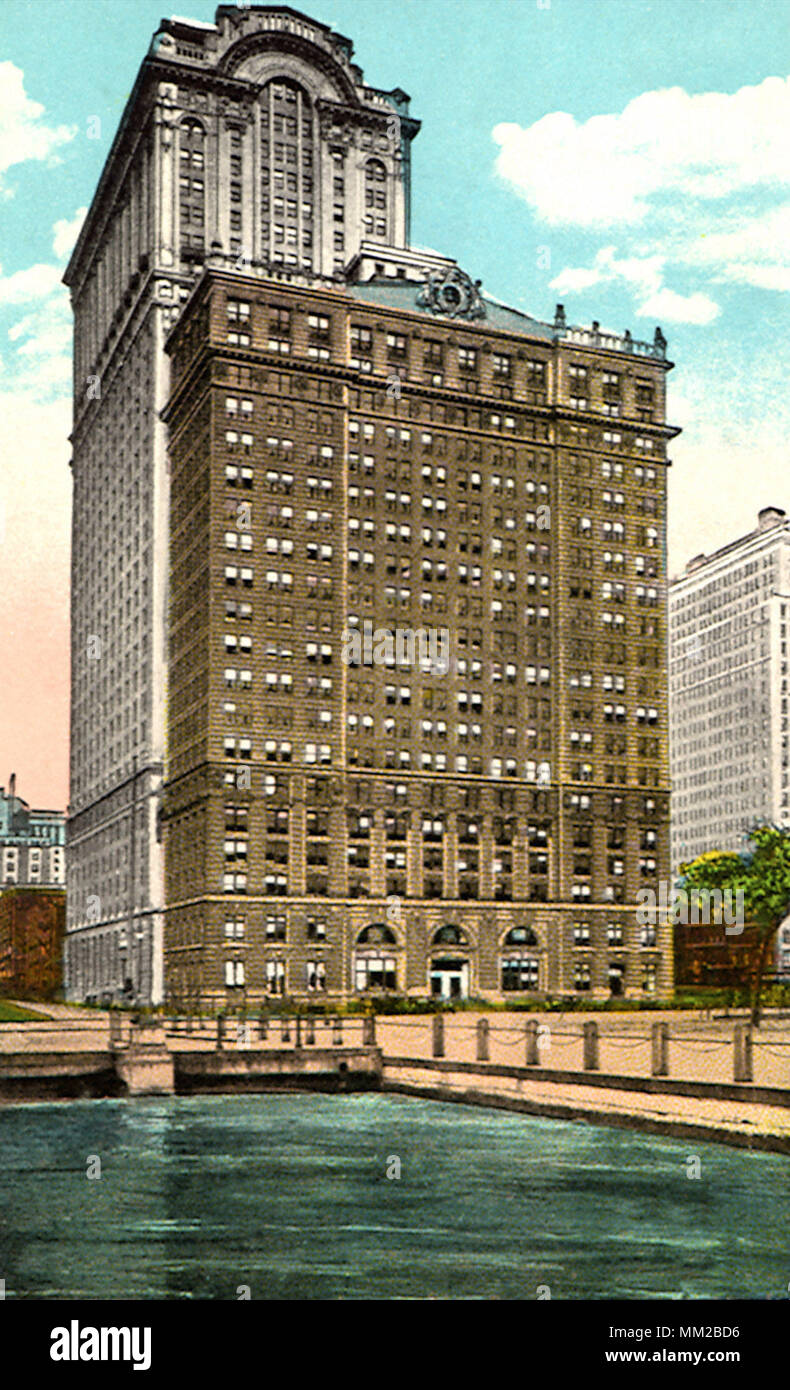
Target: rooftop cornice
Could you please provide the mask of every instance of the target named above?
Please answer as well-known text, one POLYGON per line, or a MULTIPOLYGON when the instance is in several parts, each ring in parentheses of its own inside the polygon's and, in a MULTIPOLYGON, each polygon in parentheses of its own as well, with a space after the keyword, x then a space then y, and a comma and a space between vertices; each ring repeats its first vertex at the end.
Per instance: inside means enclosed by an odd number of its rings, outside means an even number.
MULTIPOLYGON (((359 128, 376 127, 388 131, 391 120, 397 121, 399 130, 409 140, 413 139, 421 128, 421 123, 418 119, 399 113, 394 106, 388 103, 374 106, 358 102, 352 105, 320 97, 315 104, 320 117, 323 112, 332 117, 340 124, 350 122, 359 128)), ((374 89, 365 89, 368 93, 374 89)))
POLYGON ((251 97, 255 90, 256 85, 243 78, 238 78, 213 66, 197 66, 175 57, 157 54, 148 56, 144 61, 145 68, 161 81, 171 81, 175 78, 181 85, 201 86, 230 95, 237 100, 251 97))
POLYGON ((668 580, 669 591, 676 592, 684 588, 693 588, 696 583, 714 580, 721 570, 741 561, 748 555, 778 544, 790 544, 790 517, 760 531, 757 527, 750 532, 727 543, 713 552, 695 558, 700 562, 690 570, 686 569, 668 580))
POLYGON ((306 24, 310 29, 318 31, 342 49, 349 60, 353 57, 354 49, 352 40, 334 30, 329 26, 294 8, 283 5, 262 5, 248 4, 243 7, 233 4, 222 4, 216 9, 214 27, 219 30, 221 21, 228 22, 232 25, 239 25, 240 13, 252 16, 283 16, 288 21, 295 21, 299 24, 306 24))
MULTIPOLYGON (((369 313, 386 318, 394 313, 430 331, 444 327, 462 335, 474 335, 479 338, 500 338, 537 344, 543 351, 556 353, 558 349, 579 349, 603 357, 607 363, 614 357, 635 365, 650 364, 669 371, 674 365, 668 358, 632 352, 626 339, 616 335, 596 333, 595 329, 573 329, 575 334, 584 334, 588 340, 582 345, 576 338, 569 342, 561 337, 546 338, 540 334, 479 320, 453 319, 428 314, 419 308, 384 304, 353 293, 357 282, 336 282, 314 278, 309 280, 296 274, 288 278, 274 274, 263 264, 255 265, 256 274, 250 276, 248 271, 242 276, 232 268, 208 260, 203 273, 171 333, 176 333, 189 305, 195 302, 200 291, 214 279, 231 283, 236 288, 267 285, 295 294, 312 290, 338 296, 341 302, 354 301, 359 313, 369 313)), ((680 427, 652 422, 634 422, 611 418, 612 429, 630 424, 671 440, 682 432, 680 427)), ((566 420, 582 424, 599 423, 601 417, 557 404, 556 409, 566 420)), ((551 324, 534 320, 541 329, 551 328, 551 324)), ((404 283, 393 277, 392 284, 397 285, 404 283)), ((420 287, 410 280, 416 291, 420 287)), ((639 347, 651 348, 648 343, 639 347)))
MULTIPOLYGON (((579 423, 597 428, 614 423, 619 428, 633 433, 644 432, 669 441, 681 433, 681 428, 661 422, 645 422, 622 418, 615 421, 591 412, 583 413, 557 402, 547 402, 541 405, 517 398, 502 399, 478 392, 465 391, 463 385, 435 387, 406 378, 402 383, 403 395, 435 400, 470 409, 496 409, 556 423, 579 423)), ((212 360, 242 361, 249 365, 281 370, 285 364, 282 357, 256 345, 243 348, 208 339, 197 352, 177 384, 173 388, 161 418, 169 420, 184 394, 189 394, 195 380, 212 360)), ((217 284, 223 283, 237 293, 251 290, 251 283, 232 271, 208 266, 166 339, 166 350, 172 354, 189 322, 217 284)), ((357 387, 384 391, 390 376, 386 374, 362 373, 348 363, 319 363, 307 358, 291 357, 287 364, 290 371, 320 375, 329 380, 343 381, 357 387)), ((262 278, 253 282, 256 287, 273 286, 295 295, 317 292, 335 297, 341 306, 350 307, 345 287, 315 283, 286 283, 262 278)), ((385 315, 388 311, 385 306, 373 306, 375 312, 385 315)), ((485 332, 485 325, 476 325, 479 331, 485 332)), ((557 346, 540 341, 550 349, 557 346)))

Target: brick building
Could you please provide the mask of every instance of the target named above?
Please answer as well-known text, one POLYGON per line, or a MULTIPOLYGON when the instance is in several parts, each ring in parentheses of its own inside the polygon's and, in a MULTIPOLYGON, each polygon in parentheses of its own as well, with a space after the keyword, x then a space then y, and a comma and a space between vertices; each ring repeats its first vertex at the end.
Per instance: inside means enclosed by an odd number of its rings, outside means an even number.
POLYGON ((62 953, 65 922, 65 889, 35 887, 5 888, 0 895, 0 993, 13 998, 51 1000, 59 994, 62 984, 62 953))
POLYGON ((749 990, 754 982, 759 954, 759 928, 747 924, 739 935, 727 935, 722 925, 681 925, 674 926, 674 950, 675 982, 678 987, 749 990))
POLYGON ((370 254, 335 287, 230 274, 210 262, 170 337, 171 581, 168 753, 164 816, 167 995, 180 1002, 397 991, 499 997, 529 993, 666 993, 671 981, 670 931, 637 926, 635 893, 668 873, 668 802, 663 547, 666 479, 663 348, 566 328, 561 309, 549 326, 487 301, 452 261, 415 267, 411 258, 370 254), (376 635, 417 632, 445 637, 423 651, 376 650, 376 635))
POLYGON ((130 988, 139 999, 236 1004, 275 995, 340 997, 392 989, 418 994, 665 993, 672 983, 669 935, 640 934, 635 919, 636 890, 669 875, 665 578, 667 344, 567 325, 561 306, 546 324, 491 300, 452 259, 409 246, 411 144, 419 129, 405 93, 368 87, 345 38, 286 7, 220 5, 212 26, 164 21, 136 83, 67 274, 75 310, 73 693, 68 980, 70 997, 130 988))

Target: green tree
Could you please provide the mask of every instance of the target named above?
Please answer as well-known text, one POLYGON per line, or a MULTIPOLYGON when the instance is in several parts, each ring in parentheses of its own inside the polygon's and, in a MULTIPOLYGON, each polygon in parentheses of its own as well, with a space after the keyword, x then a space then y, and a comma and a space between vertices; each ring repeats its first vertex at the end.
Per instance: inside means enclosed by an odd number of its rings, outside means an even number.
POLYGON ((707 852, 690 863, 681 865, 681 885, 689 895, 702 896, 713 889, 734 894, 742 890, 745 918, 758 928, 756 968, 753 977, 751 995, 751 1023, 758 1028, 760 1021, 760 996, 766 963, 778 930, 790 911, 790 832, 771 825, 759 825, 750 832, 750 849, 741 855, 717 851, 707 852))

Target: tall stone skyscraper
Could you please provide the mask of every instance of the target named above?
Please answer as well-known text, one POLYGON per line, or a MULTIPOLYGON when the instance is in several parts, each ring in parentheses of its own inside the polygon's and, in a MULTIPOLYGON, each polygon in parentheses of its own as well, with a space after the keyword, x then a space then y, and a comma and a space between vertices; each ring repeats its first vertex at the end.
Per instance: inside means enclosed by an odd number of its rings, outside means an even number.
POLYGON ((383 93, 366 85, 348 40, 286 7, 219 7, 215 26, 174 20, 162 23, 141 66, 65 278, 71 292, 75 324, 73 461, 71 762, 66 989, 71 998, 121 989, 140 999, 162 998, 163 869, 159 807, 165 751, 168 476, 165 429, 159 416, 167 398, 168 366, 162 343, 209 252, 223 252, 232 266, 262 266, 330 283, 358 252, 363 239, 394 248, 407 245, 410 142, 417 131, 404 92, 383 93))
POLYGON ((561 305, 548 324, 491 301, 451 258, 409 247, 410 144, 418 129, 403 92, 367 88, 347 40, 287 8, 220 6, 214 25, 165 22, 144 62, 67 274, 75 309, 73 689, 67 982, 71 998, 106 993, 185 1005, 246 1005, 267 996, 342 997, 393 990, 450 995, 665 993, 672 977, 669 940, 636 922, 637 891, 668 875, 668 781, 664 533, 666 497, 665 344, 568 326, 561 305))

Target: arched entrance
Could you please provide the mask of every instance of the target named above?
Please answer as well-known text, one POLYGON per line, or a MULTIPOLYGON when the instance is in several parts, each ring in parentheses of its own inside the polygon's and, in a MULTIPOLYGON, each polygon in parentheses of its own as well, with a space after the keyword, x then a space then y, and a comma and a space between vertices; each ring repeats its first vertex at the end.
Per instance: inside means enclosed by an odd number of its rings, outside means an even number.
POLYGON ((467 934, 456 925, 447 925, 438 930, 433 936, 431 958, 429 964, 429 985, 431 996, 444 999, 462 999, 469 997, 470 983, 470 965, 467 955, 470 943, 467 934))

